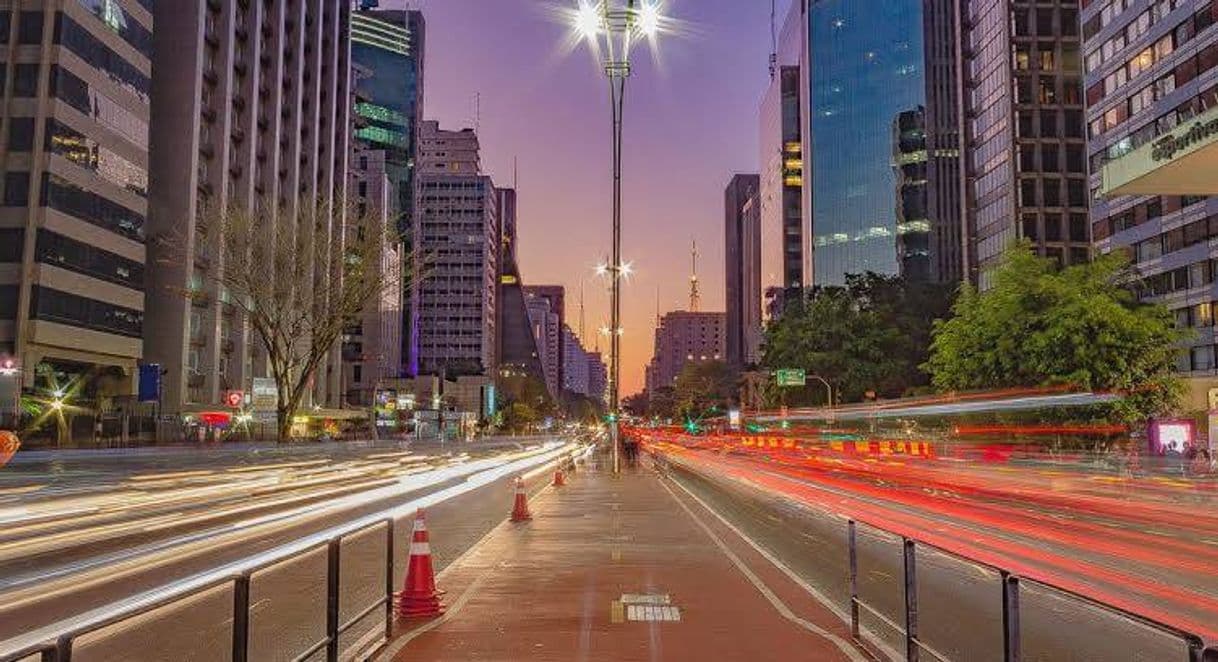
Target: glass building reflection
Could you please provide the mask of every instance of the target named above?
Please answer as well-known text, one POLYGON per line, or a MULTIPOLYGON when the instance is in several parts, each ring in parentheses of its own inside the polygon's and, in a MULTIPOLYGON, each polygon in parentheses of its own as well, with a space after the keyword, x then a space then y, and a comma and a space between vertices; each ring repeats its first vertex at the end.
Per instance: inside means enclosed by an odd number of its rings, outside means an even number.
MULTIPOLYGON (((902 254, 925 252, 925 238, 899 236, 899 232, 921 231, 929 224, 923 216, 925 202, 908 200, 911 195, 926 195, 926 186, 916 184, 918 166, 908 167, 920 159, 924 172, 925 144, 912 150, 907 132, 903 143, 901 136, 918 119, 926 103, 926 87, 922 0, 887 0, 878 3, 855 0, 817 0, 809 6, 811 194, 814 285, 841 285, 849 273, 903 274, 902 254)), ((925 267, 920 267, 918 276, 925 277, 925 267)))

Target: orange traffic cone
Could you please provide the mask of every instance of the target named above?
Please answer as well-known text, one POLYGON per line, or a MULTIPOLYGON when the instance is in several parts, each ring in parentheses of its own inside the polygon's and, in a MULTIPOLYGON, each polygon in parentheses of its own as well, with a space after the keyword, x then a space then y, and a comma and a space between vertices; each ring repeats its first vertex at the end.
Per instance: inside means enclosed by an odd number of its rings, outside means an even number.
POLYGON ((532 520, 531 514, 528 508, 527 499, 524 489, 523 479, 518 477, 516 483, 516 487, 513 511, 510 518, 510 522, 522 522, 532 520))
POLYGON ((408 566, 403 589, 399 594, 398 615, 402 618, 424 618, 440 615, 443 611, 436 586, 424 511, 419 508, 414 522, 408 566))
POLYGON ((554 487, 562 487, 566 485, 565 480, 565 475, 563 469, 560 467, 556 469, 552 485, 554 487))

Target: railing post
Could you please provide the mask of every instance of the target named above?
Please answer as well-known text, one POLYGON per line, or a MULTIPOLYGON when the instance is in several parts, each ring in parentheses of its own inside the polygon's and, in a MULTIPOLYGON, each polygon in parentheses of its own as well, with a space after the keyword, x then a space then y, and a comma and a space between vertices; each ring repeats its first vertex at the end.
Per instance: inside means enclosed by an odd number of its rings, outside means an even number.
POLYGON ((250 575, 246 573, 237 577, 234 582, 232 650, 232 662, 247 662, 248 655, 249 625, 250 575))
POLYGON ((394 579, 395 571, 394 557, 395 553, 395 521, 392 517, 387 522, 386 547, 386 571, 385 588, 386 594, 385 617, 385 635, 387 642, 392 636, 394 617, 394 608, 393 601, 395 585, 394 579))
POLYGON ((326 658, 328 662, 337 662, 339 649, 339 587, 341 538, 333 538, 328 544, 327 597, 327 637, 326 658))
POLYGON ((856 538, 856 522, 848 519, 847 528, 848 560, 850 600, 850 623, 852 637, 858 641, 860 634, 860 617, 858 601, 857 557, 856 538))
POLYGON ((73 650, 73 640, 71 635, 66 634, 59 637, 56 642, 56 656, 57 662, 71 662, 73 650))
POLYGON ((905 622, 906 638, 906 658, 908 662, 918 662, 920 651, 917 636, 917 602, 915 546, 914 541, 903 537, 905 622))
POLYGON ((1007 572, 1001 572, 1002 594, 1003 642, 1004 647, 1003 654, 1004 662, 1021 662, 1021 641, 1019 595, 1019 578, 1007 572))

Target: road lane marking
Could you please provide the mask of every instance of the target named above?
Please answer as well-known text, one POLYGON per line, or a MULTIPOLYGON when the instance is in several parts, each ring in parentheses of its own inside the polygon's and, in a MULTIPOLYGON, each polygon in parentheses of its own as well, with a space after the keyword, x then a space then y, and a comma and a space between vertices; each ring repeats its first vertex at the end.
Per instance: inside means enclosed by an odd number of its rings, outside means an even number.
MULTIPOLYGON (((668 481, 661 480, 661 484, 679 506, 695 521, 737 568, 758 590, 784 618, 831 642, 848 658, 856 662, 870 662, 870 658, 862 654, 854 644, 795 614, 730 548, 727 544, 676 495, 668 485, 668 481)), ((788 568, 724 518, 707 504, 678 482, 672 481, 680 488, 749 545, 832 612, 837 613, 830 602, 818 591, 800 579, 788 568)))

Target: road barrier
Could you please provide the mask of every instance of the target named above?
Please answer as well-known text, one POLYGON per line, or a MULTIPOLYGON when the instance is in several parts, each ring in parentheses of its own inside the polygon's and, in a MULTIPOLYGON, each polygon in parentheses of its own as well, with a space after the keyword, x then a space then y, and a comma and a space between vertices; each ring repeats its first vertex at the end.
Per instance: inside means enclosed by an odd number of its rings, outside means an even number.
POLYGON ((822 596, 828 606, 848 622, 854 639, 877 655, 911 661, 934 661, 1068 659, 1085 649, 1087 659, 1218 662, 1218 647, 1207 648, 1198 635, 1110 604, 1101 603, 1076 591, 963 556, 867 522, 807 511, 756 488, 711 476, 677 458, 656 453, 659 474, 706 487, 710 500, 725 499, 719 503, 729 511, 765 515, 733 524, 766 543, 768 550, 822 596))
POLYGON ((526 471, 544 471, 573 457, 571 449, 565 446, 480 472, 462 485, 427 495, 400 506, 284 545, 237 564, 239 572, 212 571, 73 619, 79 624, 49 627, 53 634, 0 654, 0 662, 82 662, 151 659, 204 659, 219 662, 246 662, 272 659, 337 661, 359 659, 387 642, 394 620, 395 558, 402 555, 398 543, 410 544, 409 528, 417 508, 431 505, 526 471), (168 622, 176 625, 174 637, 161 636, 168 622), (192 636, 178 635, 185 628, 192 636))

